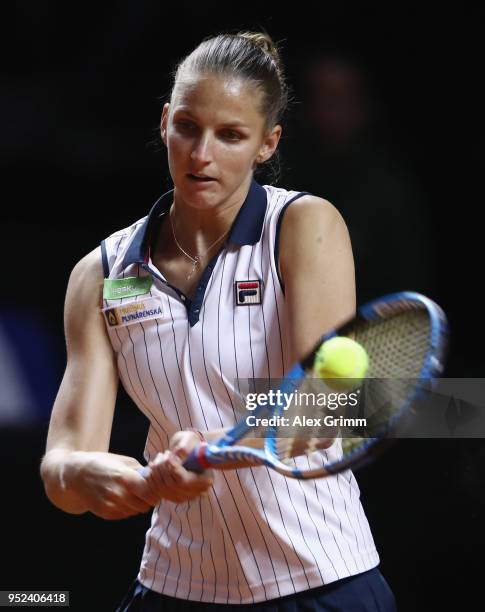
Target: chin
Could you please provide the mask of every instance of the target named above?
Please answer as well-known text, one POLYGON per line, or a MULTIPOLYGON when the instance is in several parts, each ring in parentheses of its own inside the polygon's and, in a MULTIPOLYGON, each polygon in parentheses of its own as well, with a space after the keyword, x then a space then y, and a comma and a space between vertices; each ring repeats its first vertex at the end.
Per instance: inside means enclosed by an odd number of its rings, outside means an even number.
POLYGON ((221 199, 221 194, 213 192, 209 193, 209 190, 199 191, 185 187, 181 188, 176 186, 177 196, 182 198, 185 203, 190 206, 197 209, 209 209, 217 205, 221 199))

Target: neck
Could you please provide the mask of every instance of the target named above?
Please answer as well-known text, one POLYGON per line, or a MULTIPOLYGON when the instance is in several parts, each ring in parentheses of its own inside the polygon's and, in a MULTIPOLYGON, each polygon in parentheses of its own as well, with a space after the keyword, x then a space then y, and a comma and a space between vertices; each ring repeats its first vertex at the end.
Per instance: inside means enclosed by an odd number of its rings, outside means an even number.
MULTIPOLYGON (((228 233, 249 191, 249 185, 244 185, 236 191, 227 201, 205 209, 200 209, 190 206, 179 197, 175 187, 174 200, 170 213, 174 233, 179 244, 192 256, 203 255, 211 245, 222 236, 228 233)), ((212 255, 222 243, 223 239, 214 246, 208 255, 212 255)))

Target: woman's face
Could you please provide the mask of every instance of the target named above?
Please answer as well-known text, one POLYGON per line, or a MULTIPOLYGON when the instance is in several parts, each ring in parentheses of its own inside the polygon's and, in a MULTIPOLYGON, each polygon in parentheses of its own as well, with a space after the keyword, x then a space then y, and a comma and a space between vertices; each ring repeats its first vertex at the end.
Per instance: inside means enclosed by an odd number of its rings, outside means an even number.
POLYGON ((209 208, 238 196, 246 189, 256 164, 268 160, 275 150, 281 134, 281 126, 276 126, 265 133, 265 117, 260 113, 259 106, 261 93, 245 81, 209 75, 198 75, 188 82, 177 83, 173 92, 171 103, 164 106, 162 115, 161 128, 162 138, 167 147, 169 168, 178 195, 186 204, 199 208, 209 208), (193 174, 206 178, 202 179, 194 178, 193 174))

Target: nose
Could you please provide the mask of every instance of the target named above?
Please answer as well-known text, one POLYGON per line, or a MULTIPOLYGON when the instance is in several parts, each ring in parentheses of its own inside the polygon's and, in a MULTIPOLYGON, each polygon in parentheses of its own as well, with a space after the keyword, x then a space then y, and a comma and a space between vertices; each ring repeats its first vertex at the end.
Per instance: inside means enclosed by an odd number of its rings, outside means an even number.
POLYGON ((192 159, 199 162, 210 162, 212 159, 212 154, 213 140, 212 136, 209 132, 201 133, 197 140, 195 141, 191 156, 192 159))

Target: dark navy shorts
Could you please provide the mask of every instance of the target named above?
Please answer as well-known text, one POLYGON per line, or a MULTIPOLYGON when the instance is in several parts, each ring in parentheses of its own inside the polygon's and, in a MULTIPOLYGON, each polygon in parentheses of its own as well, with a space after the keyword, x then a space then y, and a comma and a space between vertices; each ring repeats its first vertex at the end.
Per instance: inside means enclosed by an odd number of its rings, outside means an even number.
POLYGON ((189 612, 214 610, 224 612, 235 609, 242 612, 258 611, 263 612, 308 612, 312 611, 331 612, 396 612, 395 596, 377 567, 368 571, 316 588, 279 598, 251 604, 216 604, 183 600, 156 593, 135 581, 116 612, 189 612))

